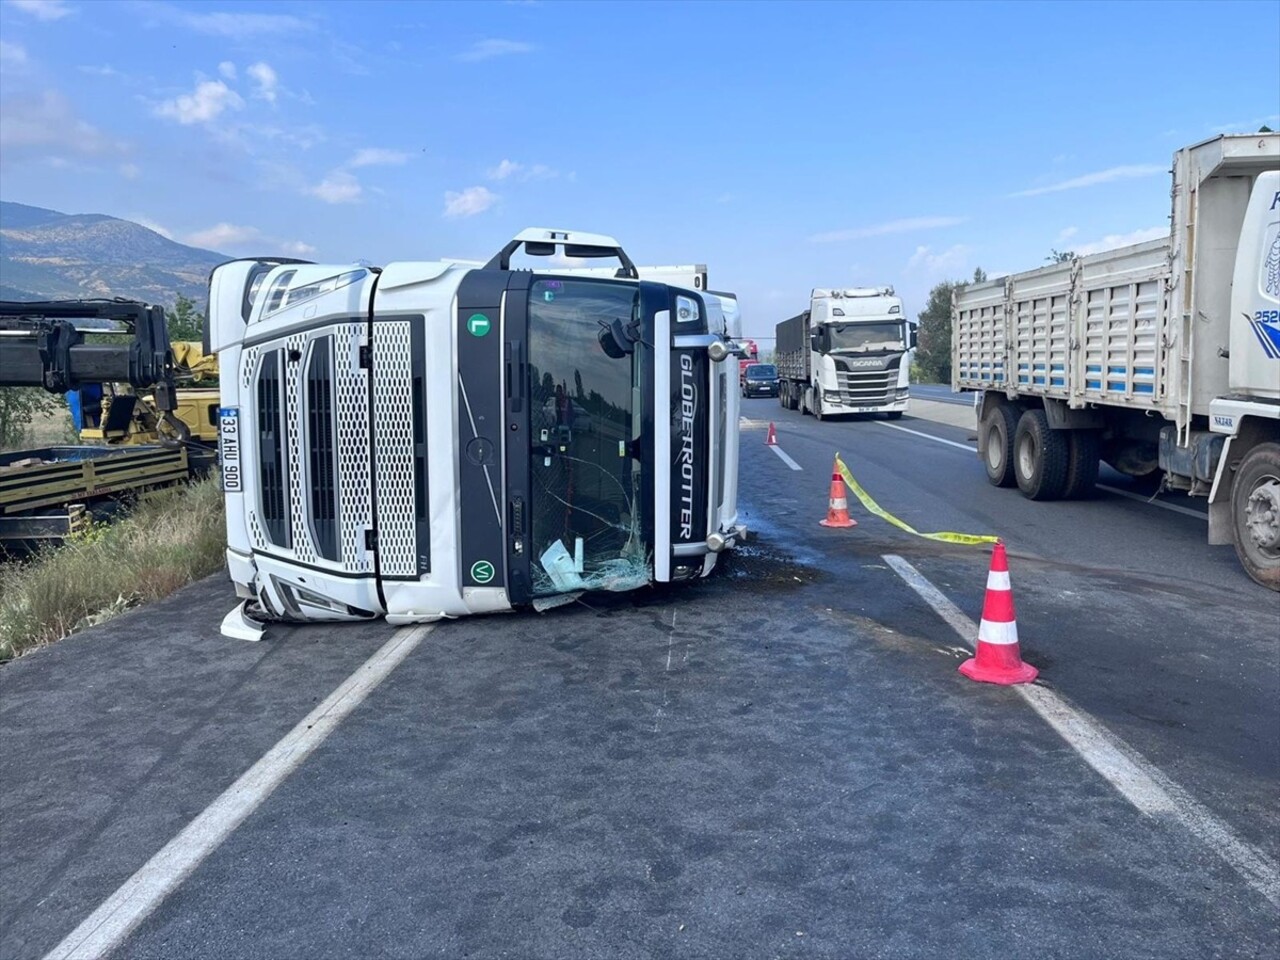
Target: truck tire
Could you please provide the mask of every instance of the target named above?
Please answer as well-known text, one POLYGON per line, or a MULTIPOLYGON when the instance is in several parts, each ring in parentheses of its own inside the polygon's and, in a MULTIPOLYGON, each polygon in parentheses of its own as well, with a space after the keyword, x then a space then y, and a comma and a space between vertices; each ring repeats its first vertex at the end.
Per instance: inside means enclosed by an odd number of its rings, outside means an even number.
POLYGON ((1246 573, 1256 582, 1275 591, 1280 591, 1280 443, 1263 443, 1256 446, 1246 455, 1235 474, 1231 491, 1231 507, 1233 539, 1238 558, 1246 573))
POLYGON ((892 421, 901 419, 903 415, 903 411, 891 411, 886 414, 887 418, 892 421))
POLYGON ((1014 438, 1018 423, 1017 409, 1007 404, 1000 404, 991 408, 983 420, 981 427, 985 441, 984 465, 989 482, 998 487, 1012 487, 1016 482, 1013 465, 1014 453, 1014 438))
POLYGON ((1078 429, 1068 432, 1068 453, 1067 476, 1063 494, 1063 499, 1081 499, 1092 496, 1098 479, 1101 456, 1100 451, 1100 439, 1097 431, 1078 429))
POLYGON ((1061 498, 1066 485, 1069 454, 1067 438, 1062 431, 1053 431, 1049 426, 1047 416, 1042 409, 1026 410, 1019 419, 1015 433, 1013 463, 1016 482, 1023 495, 1033 500, 1055 500, 1061 498))
POLYGON ((821 392, 818 390, 814 390, 814 400, 813 415, 817 421, 822 421, 824 417, 822 407, 821 392))

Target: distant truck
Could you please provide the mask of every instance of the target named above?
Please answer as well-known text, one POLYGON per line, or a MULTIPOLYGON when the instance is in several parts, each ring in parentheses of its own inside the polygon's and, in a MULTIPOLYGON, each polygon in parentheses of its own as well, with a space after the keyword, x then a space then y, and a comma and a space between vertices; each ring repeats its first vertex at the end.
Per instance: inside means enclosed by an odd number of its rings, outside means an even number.
POLYGON ((813 414, 818 421, 834 415, 885 412, 891 420, 900 418, 908 407, 911 350, 915 347, 915 327, 906 321, 901 301, 890 286, 846 289, 813 289, 809 310, 776 325, 776 360, 779 376, 779 397, 782 407, 813 414))
POLYGON ((1280 134, 1224 135, 1181 149, 1174 156, 1170 236, 962 288, 954 294, 952 314, 953 388, 977 391, 978 447, 991 484, 1017 487, 1032 500, 1085 497, 1097 482, 1100 458, 1125 475, 1162 476, 1162 487, 1209 499, 1208 543, 1233 543, 1245 572, 1261 585, 1280 591, 1280 134))
POLYGON ((748 339, 738 339, 739 350, 739 380, 740 388, 745 387, 745 374, 748 367, 759 362, 759 355, 758 346, 754 340, 748 339))

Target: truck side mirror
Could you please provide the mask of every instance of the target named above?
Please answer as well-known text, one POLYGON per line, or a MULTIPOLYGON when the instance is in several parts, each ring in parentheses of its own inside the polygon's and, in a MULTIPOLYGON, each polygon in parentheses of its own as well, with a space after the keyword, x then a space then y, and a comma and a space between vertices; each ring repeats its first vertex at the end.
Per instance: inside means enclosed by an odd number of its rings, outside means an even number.
POLYGON ((915 349, 918 344, 918 327, 912 324, 909 328, 909 349, 915 349))
POLYGON ((819 351, 821 347, 819 334, 815 332, 810 337, 810 345, 812 350, 819 351))
POLYGON ((597 337, 603 352, 612 359, 621 359, 633 352, 637 336, 627 329, 620 318, 615 318, 610 322, 602 320, 597 321, 600 327, 597 337))

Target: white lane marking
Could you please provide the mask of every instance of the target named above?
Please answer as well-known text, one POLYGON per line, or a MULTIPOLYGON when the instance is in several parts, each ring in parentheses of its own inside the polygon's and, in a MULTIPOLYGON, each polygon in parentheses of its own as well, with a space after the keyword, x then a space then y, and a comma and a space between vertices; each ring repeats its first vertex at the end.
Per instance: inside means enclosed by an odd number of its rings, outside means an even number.
POLYGON ((1199 512, 1193 509, 1157 500, 1105 484, 1096 484, 1098 488, 1131 500, 1193 517, 1208 522, 1207 514, 1199 512))
MULTIPOLYGON (((1099 483, 1098 488, 1128 499, 1207 521, 1206 514, 1187 507, 1158 500, 1152 500, 1147 497, 1108 485, 1099 483)), ((882 426, 897 430, 971 452, 976 452, 976 447, 938 437, 927 433, 880 421, 875 421, 882 426)))
POLYGON ((881 421, 873 421, 884 427, 901 431, 910 434, 928 439, 953 447, 964 450, 970 453, 976 454, 976 447, 963 443, 953 441, 942 438, 923 432, 911 429, 894 424, 881 421))
MULTIPOLYGON (((1269 856, 1240 839, 1229 827, 1135 750, 1047 687, 1022 684, 1012 688, 1098 773, 1143 814, 1164 816, 1176 821, 1224 859, 1250 885, 1274 905, 1280 906, 1280 868, 1269 856)), ((899 555, 886 555, 882 557, 957 633, 970 648, 978 627, 914 567, 899 555)))
POLYGON ((794 471, 801 471, 802 467, 787 454, 783 451, 781 447, 773 444, 770 448, 776 454, 794 471))
POLYGON ((402 628, 235 782, 145 864, 46 956, 43 960, 84 960, 108 956, 235 830, 420 643, 432 628, 431 624, 402 628))

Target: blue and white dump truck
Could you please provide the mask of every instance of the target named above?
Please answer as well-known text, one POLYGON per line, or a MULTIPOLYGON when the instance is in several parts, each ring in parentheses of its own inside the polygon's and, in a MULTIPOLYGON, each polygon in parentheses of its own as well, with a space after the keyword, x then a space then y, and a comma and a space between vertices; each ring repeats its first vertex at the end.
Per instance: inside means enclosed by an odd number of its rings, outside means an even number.
POLYGON ((1225 135, 1179 150, 1174 156, 1170 236, 958 289, 951 314, 953 388, 977 391, 978 451, 993 485, 1016 486, 1032 500, 1085 496, 1097 482, 1100 459, 1122 473, 1138 476, 1163 474, 1163 487, 1208 499, 1208 543, 1233 543, 1245 572, 1258 583, 1280 591, 1280 134, 1225 135))
POLYGON ((482 267, 455 261, 397 262, 377 267, 249 258, 217 266, 210 277, 208 344, 222 365, 221 456, 226 494, 229 572, 243 603, 223 622, 227 635, 254 638, 263 620, 352 620, 381 617, 398 624, 527 607, 546 608, 591 589, 619 590, 707 576, 720 552, 745 536, 736 506, 738 469, 737 304, 732 296, 647 280, 612 237, 532 228, 521 233, 482 267), (613 272, 512 269, 513 254, 616 258, 622 266, 613 272))
POLYGON ((776 324, 775 362, 778 369, 780 403, 784 408, 812 414, 818 420, 841 414, 885 412, 890 419, 899 419, 908 408, 911 358, 916 336, 915 327, 906 320, 901 301, 890 286, 840 289, 819 288, 812 290, 809 310, 776 324))

